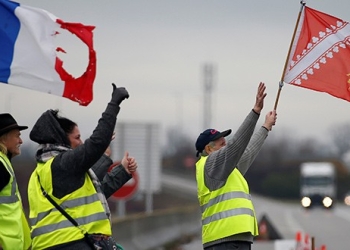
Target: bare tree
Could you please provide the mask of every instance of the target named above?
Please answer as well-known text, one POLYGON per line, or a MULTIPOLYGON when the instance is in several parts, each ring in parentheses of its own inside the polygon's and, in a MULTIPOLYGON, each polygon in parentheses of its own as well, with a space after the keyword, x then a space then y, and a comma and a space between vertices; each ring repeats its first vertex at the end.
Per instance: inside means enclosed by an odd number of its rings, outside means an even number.
POLYGON ((336 151, 338 155, 338 157, 341 157, 350 150, 350 123, 343 123, 334 126, 330 129, 330 133, 332 141, 336 149, 336 151))

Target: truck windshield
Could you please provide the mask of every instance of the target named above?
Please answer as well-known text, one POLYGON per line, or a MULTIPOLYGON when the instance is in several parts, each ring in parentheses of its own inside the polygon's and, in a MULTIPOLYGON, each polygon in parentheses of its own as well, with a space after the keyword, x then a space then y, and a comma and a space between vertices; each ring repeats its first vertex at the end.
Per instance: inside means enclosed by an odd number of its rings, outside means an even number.
POLYGON ((314 186, 327 185, 332 184, 333 181, 332 178, 326 177, 305 177, 302 179, 302 183, 303 185, 314 186))

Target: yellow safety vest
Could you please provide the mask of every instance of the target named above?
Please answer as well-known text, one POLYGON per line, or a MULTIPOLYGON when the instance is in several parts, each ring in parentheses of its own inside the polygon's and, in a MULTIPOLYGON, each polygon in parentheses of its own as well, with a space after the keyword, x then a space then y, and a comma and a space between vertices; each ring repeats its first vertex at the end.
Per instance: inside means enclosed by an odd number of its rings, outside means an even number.
POLYGON ((0 192, 0 246, 5 250, 28 250, 31 244, 30 229, 26 218, 23 209, 21 199, 16 180, 13 168, 7 156, 0 152, 0 160, 10 174, 10 178, 9 182, 0 192))
POLYGON ((43 249, 61 244, 70 242, 84 238, 83 232, 72 224, 65 216, 52 205, 42 193, 40 184, 56 203, 63 207, 68 214, 77 221, 86 232, 91 233, 100 233, 108 236, 112 235, 110 222, 107 216, 90 177, 86 172, 85 177, 85 181, 82 187, 67 195, 60 199, 53 196, 52 178, 51 171, 51 165, 54 157, 45 163, 38 163, 36 168, 30 178, 28 188, 28 193, 30 209, 29 217, 32 228, 31 233, 33 241, 32 249, 43 249), (40 179, 39 183, 38 175, 40 179))
POLYGON ((208 156, 203 156, 196 162, 196 174, 198 193, 198 197, 202 213, 202 238, 203 244, 237 234, 249 232, 254 236, 258 235, 258 227, 254 209, 249 192, 248 184, 238 169, 235 169, 229 176, 224 186, 214 191, 210 191, 206 186, 204 180, 204 166, 208 156))

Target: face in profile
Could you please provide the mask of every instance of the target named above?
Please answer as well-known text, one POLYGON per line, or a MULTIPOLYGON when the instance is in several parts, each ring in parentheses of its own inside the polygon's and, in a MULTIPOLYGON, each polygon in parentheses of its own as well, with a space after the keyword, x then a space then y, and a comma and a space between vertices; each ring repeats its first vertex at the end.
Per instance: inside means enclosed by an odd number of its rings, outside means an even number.
POLYGON ((226 141, 224 137, 222 137, 214 141, 206 146, 206 152, 209 154, 216 151, 225 146, 226 146, 226 141))
POLYGON ((12 156, 13 157, 18 155, 21 153, 20 148, 20 147, 23 142, 20 136, 21 136, 20 130, 16 129, 10 131, 4 136, 3 143, 6 147, 9 153, 10 152, 12 156))
POLYGON ((80 131, 78 127, 79 126, 75 126, 72 131, 72 132, 68 134, 68 140, 69 138, 71 148, 74 149, 80 145, 83 144, 82 139, 81 141, 81 136, 80 131))
POLYGON ((223 137, 220 138, 215 141, 214 151, 218 150, 223 147, 226 146, 226 139, 223 137))

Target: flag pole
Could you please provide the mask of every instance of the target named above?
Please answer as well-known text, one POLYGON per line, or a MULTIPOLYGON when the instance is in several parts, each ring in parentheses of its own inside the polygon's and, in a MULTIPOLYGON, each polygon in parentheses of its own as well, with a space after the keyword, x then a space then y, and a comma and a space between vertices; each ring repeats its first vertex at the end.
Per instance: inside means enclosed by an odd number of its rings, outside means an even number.
POLYGON ((300 2, 301 6, 297 19, 293 34, 290 44, 286 60, 284 66, 281 78, 279 83, 279 87, 273 110, 276 110, 277 108, 278 102, 283 85, 283 81, 285 74, 285 73, 289 59, 292 47, 296 34, 302 12, 306 3, 304 0, 301 0, 300 2))

